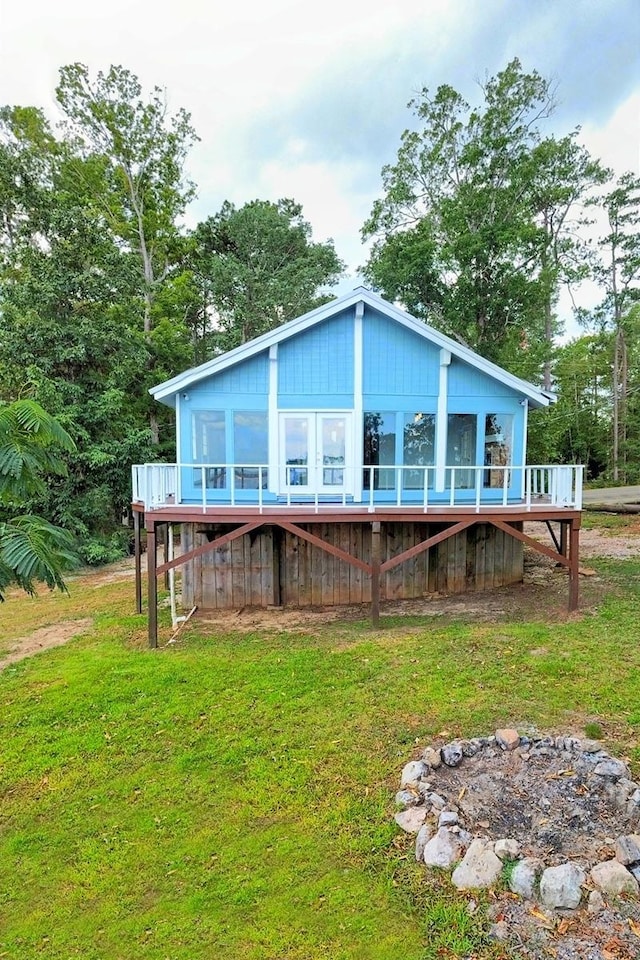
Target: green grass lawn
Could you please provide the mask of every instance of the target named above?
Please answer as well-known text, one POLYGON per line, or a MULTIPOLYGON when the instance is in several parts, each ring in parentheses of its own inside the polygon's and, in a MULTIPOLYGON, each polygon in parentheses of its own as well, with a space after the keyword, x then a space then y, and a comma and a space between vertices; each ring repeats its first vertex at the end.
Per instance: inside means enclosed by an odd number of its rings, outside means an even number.
POLYGON ((206 625, 192 620, 175 645, 153 652, 145 649, 145 619, 128 613, 133 607, 133 583, 72 582, 70 596, 44 594, 35 601, 15 595, 0 609, 0 642, 59 619, 93 617, 93 627, 66 645, 33 657, 0 672, 0 958, 112 960, 268 960, 384 960, 503 956, 488 940, 482 909, 471 918, 465 902, 442 877, 429 882, 413 861, 412 842, 393 825, 393 799, 402 766, 432 740, 481 734, 507 723, 581 732, 587 724, 599 723, 611 750, 630 759, 636 777, 640 776, 640 646, 639 628, 640 562, 595 564, 612 589, 591 613, 559 623, 451 623, 425 618, 386 618, 379 633, 365 623, 329 623, 309 634, 279 632, 208 634, 206 625))

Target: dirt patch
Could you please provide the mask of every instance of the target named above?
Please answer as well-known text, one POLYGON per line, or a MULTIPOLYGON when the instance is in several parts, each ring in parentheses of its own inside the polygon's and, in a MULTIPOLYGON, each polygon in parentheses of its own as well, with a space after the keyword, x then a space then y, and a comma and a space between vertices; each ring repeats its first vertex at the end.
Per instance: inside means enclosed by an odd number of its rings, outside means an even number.
POLYGON ((92 619, 87 618, 79 620, 67 621, 41 628, 26 636, 20 637, 13 641, 9 651, 0 657, 0 670, 27 657, 47 649, 63 645, 74 637, 86 631, 92 624, 92 619))

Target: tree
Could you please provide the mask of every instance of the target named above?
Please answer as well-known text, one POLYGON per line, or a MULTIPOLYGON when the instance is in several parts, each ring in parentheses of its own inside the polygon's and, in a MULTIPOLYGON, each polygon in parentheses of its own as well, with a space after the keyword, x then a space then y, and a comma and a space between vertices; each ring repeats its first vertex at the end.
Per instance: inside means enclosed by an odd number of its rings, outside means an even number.
POLYGON ((197 285, 201 291, 199 322, 205 335, 214 331, 215 350, 228 350, 332 299, 320 290, 336 283, 344 269, 334 250, 333 242, 315 243, 311 241, 311 227, 303 218, 302 207, 291 199, 281 199, 277 203, 255 200, 239 208, 226 201, 219 213, 198 225, 194 233, 193 265, 197 285))
POLYGON ((74 443, 66 431, 33 400, 22 399, 10 404, 0 404, 0 600, 4 600, 4 591, 13 582, 29 593, 34 593, 34 581, 44 582, 51 588, 64 589, 63 571, 75 562, 70 534, 34 514, 22 512, 23 508, 46 491, 46 475, 63 476, 67 469, 59 453, 74 451, 74 443))
POLYGON ((2 207, 9 227, 0 240, 0 399, 9 402, 28 394, 52 414, 78 443, 68 456, 68 471, 39 495, 39 511, 51 521, 64 527, 78 537, 85 560, 106 560, 121 552, 127 535, 120 522, 129 499, 129 462, 151 457, 150 432, 145 422, 147 405, 143 387, 150 350, 137 322, 135 261, 132 253, 119 246, 97 209, 77 187, 77 173, 81 160, 40 125, 37 111, 26 124, 27 110, 6 108, 0 115, 0 157, 9 155, 12 177, 3 180, 2 207))
MULTIPOLYGON (((85 65, 76 63, 61 69, 57 97, 66 118, 65 128, 70 146, 79 159, 75 168, 79 188, 92 202, 109 227, 115 239, 134 254, 138 267, 138 287, 142 305, 142 325, 150 351, 149 369, 154 369, 152 328, 163 319, 155 311, 158 295, 174 267, 182 260, 184 249, 178 223, 194 193, 194 185, 184 177, 184 162, 189 149, 196 139, 189 114, 182 109, 169 117, 163 91, 155 86, 148 100, 143 100, 141 84, 136 76, 122 66, 111 66, 107 73, 99 72, 93 82, 85 65)), ((148 406, 154 442, 159 441, 155 409, 148 406)))
POLYGON ((640 298, 640 179, 629 172, 618 179, 613 189, 593 201, 604 209, 608 222, 608 232, 600 241, 601 258, 595 267, 595 277, 604 290, 605 296, 596 316, 613 331, 614 345, 612 364, 612 430, 613 434, 612 465, 612 477, 615 482, 626 479, 626 464, 624 458, 627 439, 627 412, 629 377, 629 354, 628 321, 631 308, 640 298))
POLYGON ((483 107, 473 108, 450 86, 440 86, 433 97, 425 87, 409 105, 418 119, 419 129, 404 131, 396 162, 382 168, 384 196, 375 202, 362 236, 376 239, 365 273, 389 298, 401 297, 409 309, 485 355, 524 376, 535 377, 549 353, 553 327, 551 311, 561 267, 571 245, 566 226, 570 209, 599 174, 598 168, 574 142, 575 133, 559 141, 542 137, 541 126, 555 108, 552 84, 536 72, 524 73, 518 60, 513 60, 505 69, 482 86, 483 107))

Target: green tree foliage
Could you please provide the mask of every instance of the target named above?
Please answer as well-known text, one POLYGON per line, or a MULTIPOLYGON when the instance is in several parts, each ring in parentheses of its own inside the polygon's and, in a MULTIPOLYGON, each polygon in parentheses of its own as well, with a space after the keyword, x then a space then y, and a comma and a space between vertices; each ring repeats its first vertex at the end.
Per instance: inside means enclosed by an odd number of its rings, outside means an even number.
POLYGON ((630 365, 629 347, 638 334, 636 312, 631 313, 632 308, 640 299, 640 179, 629 172, 619 178, 611 190, 594 199, 593 203, 602 207, 606 214, 609 231, 599 241, 600 257, 596 263, 594 274, 604 293, 603 301, 595 314, 596 322, 613 332, 613 344, 611 392, 612 398, 612 454, 611 475, 613 480, 625 482, 628 478, 627 452, 629 423, 628 416, 630 365))
POLYGON ((63 572, 75 562, 70 534, 62 529, 27 511, 32 502, 47 494, 47 478, 64 476, 67 468, 60 454, 74 452, 73 440, 60 425, 32 399, 21 399, 10 404, 0 403, 0 601, 9 585, 14 584, 33 594, 35 581, 45 582, 49 587, 64 589, 63 572))
POLYGON ((312 243, 310 224, 304 220, 301 206, 291 199, 283 199, 275 203, 257 200, 238 208, 226 201, 219 213, 199 225, 194 234, 193 264, 195 281, 201 293, 197 321, 203 334, 217 351, 228 350, 328 301, 331 297, 320 291, 337 283, 344 268, 334 249, 333 242, 312 243))
POLYGON ((572 276, 571 260, 578 254, 566 228, 573 205, 593 182, 599 182, 603 172, 574 141, 575 133, 559 141, 543 137, 540 129, 555 107, 551 83, 536 72, 524 73, 518 60, 514 61, 482 87, 483 105, 473 109, 451 86, 440 86, 433 97, 425 87, 409 105, 417 116, 418 129, 404 131, 396 162, 382 168, 384 197, 376 201, 362 235, 375 240, 365 274, 388 297, 402 299, 409 309, 486 356, 532 379, 548 357, 555 328, 552 311, 558 281, 572 276))
MULTIPOLYGON (((79 191, 100 216, 120 249, 132 255, 142 327, 147 341, 148 371, 144 386, 151 386, 166 374, 166 324, 183 325, 173 345, 188 344, 188 335, 181 316, 164 316, 161 307, 172 301, 160 295, 179 271, 186 250, 178 222, 195 193, 194 185, 184 176, 184 163, 189 150, 196 139, 189 114, 182 109, 172 116, 168 114, 165 94, 156 86, 145 100, 138 78, 122 66, 112 66, 92 79, 86 66, 76 62, 61 69, 57 97, 65 116, 64 130, 73 159, 69 166, 79 191), (153 331, 165 323, 165 329, 155 338, 153 331)), ((147 398, 148 416, 154 442, 161 440, 157 405, 147 398)), ((184 354, 173 357, 172 367, 188 357, 184 354)))
POLYGON ((610 334, 602 331, 595 334, 581 336, 562 346, 557 348, 554 366, 554 388, 558 397, 557 403, 546 409, 533 412, 530 416, 528 454, 529 463, 563 462, 585 464, 587 479, 597 479, 607 470, 610 451, 611 404, 610 379, 612 342, 610 334))

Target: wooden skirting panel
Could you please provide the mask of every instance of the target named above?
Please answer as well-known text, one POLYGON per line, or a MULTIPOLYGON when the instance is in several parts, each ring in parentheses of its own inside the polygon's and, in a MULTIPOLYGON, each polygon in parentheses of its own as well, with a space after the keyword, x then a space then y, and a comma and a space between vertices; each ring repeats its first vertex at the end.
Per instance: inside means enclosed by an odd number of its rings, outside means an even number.
MULTIPOLYGON (((280 527, 268 524, 189 561, 182 568, 182 603, 186 608, 219 609, 281 605, 292 607, 325 606, 365 603, 371 601, 371 578, 366 572, 280 527)), ((523 543, 491 524, 475 524, 380 575, 380 595, 383 600, 413 599, 436 593, 460 593, 486 590, 520 581, 523 575, 523 543)), ((370 523, 325 523, 299 524, 302 529, 355 557, 371 562, 372 527, 370 523)), ((406 551, 449 526, 443 523, 418 523, 409 521, 381 523, 381 558, 383 562, 406 551)), ((235 528, 233 524, 182 523, 181 528, 181 552, 186 552, 235 528)), ((512 525, 522 531, 522 522, 512 525)))

